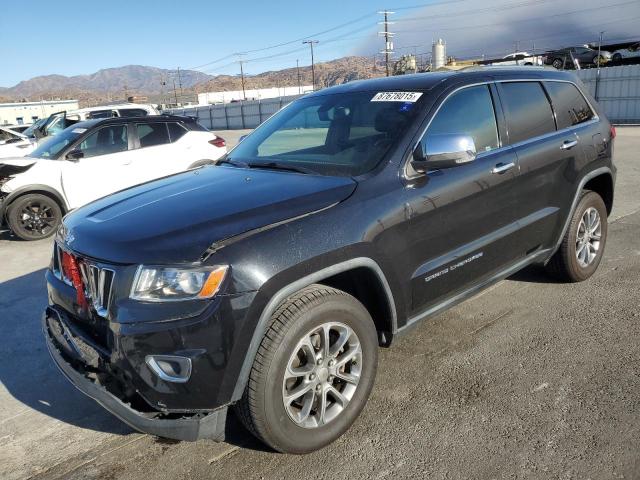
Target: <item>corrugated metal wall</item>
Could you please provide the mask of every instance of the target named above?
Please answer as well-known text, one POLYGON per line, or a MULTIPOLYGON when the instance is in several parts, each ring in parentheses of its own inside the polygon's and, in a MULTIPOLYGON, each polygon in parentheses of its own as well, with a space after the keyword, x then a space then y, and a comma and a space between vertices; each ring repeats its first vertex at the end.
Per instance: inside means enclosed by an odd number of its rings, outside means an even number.
POLYGON ((587 69, 576 72, 578 76, 585 84, 591 94, 595 97, 607 116, 613 123, 622 124, 640 123, 640 65, 621 66, 604 68, 600 69, 600 79, 597 78, 597 69, 587 69))
POLYGON ((198 106, 187 108, 173 109, 166 111, 169 113, 197 117, 200 124, 212 130, 244 129, 255 128, 276 112, 281 108, 302 95, 289 96, 270 99, 251 101, 238 102, 219 105, 198 106))

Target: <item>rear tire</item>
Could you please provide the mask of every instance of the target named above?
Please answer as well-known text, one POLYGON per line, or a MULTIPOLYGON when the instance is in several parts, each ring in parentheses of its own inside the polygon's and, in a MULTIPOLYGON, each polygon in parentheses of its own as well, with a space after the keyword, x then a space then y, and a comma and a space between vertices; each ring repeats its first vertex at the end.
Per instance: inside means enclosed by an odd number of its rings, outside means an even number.
POLYGON ((311 285, 286 300, 272 315, 272 320, 257 353, 242 400, 236 407, 238 417, 250 432, 277 451, 298 454, 307 453, 324 447, 345 433, 359 415, 367 401, 374 382, 377 366, 377 336, 375 326, 368 312, 360 302, 345 292, 321 285, 311 285))
POLYGON ((551 259, 546 266, 547 271, 560 280, 570 282, 578 282, 583 281, 591 277, 598 267, 604 251, 607 237, 607 211, 603 200, 597 193, 590 191, 584 191, 574 212, 566 233, 558 250, 551 259))
POLYGON ((6 216, 8 225, 14 234, 20 238, 28 241, 44 239, 54 234, 62 219, 62 211, 57 202, 48 196, 40 194, 27 194, 18 198, 8 206, 6 216))

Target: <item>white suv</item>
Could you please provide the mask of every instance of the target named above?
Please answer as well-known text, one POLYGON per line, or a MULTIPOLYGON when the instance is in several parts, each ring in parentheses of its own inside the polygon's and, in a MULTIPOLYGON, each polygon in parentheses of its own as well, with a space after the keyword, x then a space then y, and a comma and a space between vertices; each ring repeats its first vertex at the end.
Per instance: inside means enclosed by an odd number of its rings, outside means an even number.
POLYGON ((54 233, 64 213, 101 197, 138 184, 208 163, 213 163, 227 152, 224 139, 216 136, 189 117, 163 116, 96 119, 80 122, 45 140, 28 156, 0 160, 0 220, 5 220, 15 235, 27 241, 48 237, 54 233))

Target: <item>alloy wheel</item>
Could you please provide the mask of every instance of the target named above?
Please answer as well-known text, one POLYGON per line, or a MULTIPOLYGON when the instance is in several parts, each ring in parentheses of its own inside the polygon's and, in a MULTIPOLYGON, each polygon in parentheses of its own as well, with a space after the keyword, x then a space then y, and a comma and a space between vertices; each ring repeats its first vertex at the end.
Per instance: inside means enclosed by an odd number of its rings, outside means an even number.
POLYGON ((309 331, 301 338, 289 359, 284 376, 282 394, 284 406, 290 418, 298 425, 304 428, 314 428, 324 426, 337 418, 345 409, 354 395, 358 386, 362 370, 362 349, 360 341, 354 331, 346 325, 338 322, 327 322, 309 331))
POLYGON ((19 220, 22 227, 27 231, 44 236, 51 232, 53 228, 55 228, 57 222, 56 215, 52 208, 44 202, 33 200, 23 206, 19 215, 19 220))
POLYGON ((576 257, 580 266, 584 268, 592 264, 599 252, 602 234, 602 226, 600 216, 598 212, 594 207, 589 207, 583 214, 578 226, 576 237, 576 257))

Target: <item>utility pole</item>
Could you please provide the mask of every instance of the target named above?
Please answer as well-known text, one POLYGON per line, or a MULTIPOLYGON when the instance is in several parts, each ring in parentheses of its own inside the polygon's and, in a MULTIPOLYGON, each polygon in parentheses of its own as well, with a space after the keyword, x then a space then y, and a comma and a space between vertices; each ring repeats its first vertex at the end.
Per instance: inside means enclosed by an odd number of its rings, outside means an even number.
POLYGON ((297 77, 297 81, 299 93, 299 94, 303 93, 301 91, 301 82, 299 66, 299 61, 300 60, 296 59, 296 65, 297 77))
POLYGON ((177 70, 178 79, 180 92, 180 97, 181 103, 183 100, 183 93, 182 84, 181 80, 180 67, 178 67, 177 70))
POLYGON ((176 78, 172 79, 173 83, 174 96, 176 107, 178 104, 177 93, 175 79, 176 78))
POLYGON ((514 53, 517 53, 519 50, 519 41, 516 40, 514 44, 514 53))
POLYGON ((317 40, 306 40, 301 43, 305 44, 309 44, 310 45, 311 57, 312 77, 312 81, 313 91, 315 91, 315 79, 314 60, 313 45, 319 43, 317 40))
POLYGON ((386 76, 388 77, 390 73, 389 70, 389 65, 390 57, 393 53, 393 42, 391 41, 395 33, 389 32, 388 27, 389 25, 395 22, 388 22, 388 16, 395 13, 390 11, 385 10, 383 11, 379 11, 378 14, 384 14, 384 21, 378 23, 384 26, 384 32, 378 32, 379 36, 384 36, 385 40, 385 49, 379 53, 384 53, 385 55, 386 76))
POLYGON ((603 38, 604 31, 600 31, 599 38, 598 49, 597 68, 595 88, 595 93, 594 97, 598 102, 599 94, 600 72, 600 67, 601 49, 603 38))
POLYGON ((241 77, 241 81, 243 96, 243 100, 246 100, 245 85, 243 67, 243 60, 239 60, 240 70, 241 77))

